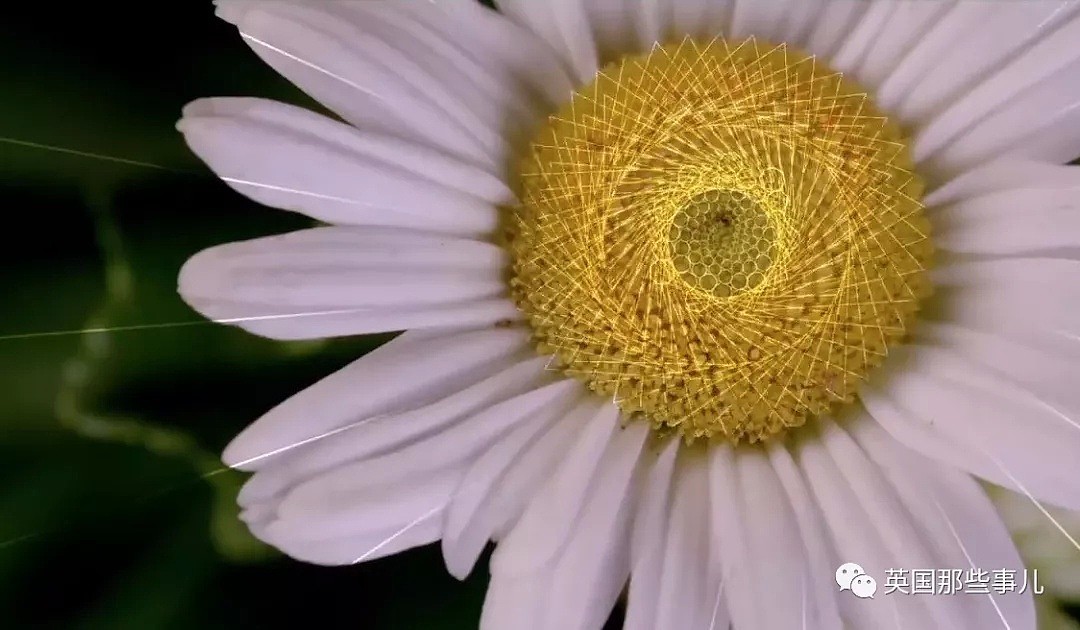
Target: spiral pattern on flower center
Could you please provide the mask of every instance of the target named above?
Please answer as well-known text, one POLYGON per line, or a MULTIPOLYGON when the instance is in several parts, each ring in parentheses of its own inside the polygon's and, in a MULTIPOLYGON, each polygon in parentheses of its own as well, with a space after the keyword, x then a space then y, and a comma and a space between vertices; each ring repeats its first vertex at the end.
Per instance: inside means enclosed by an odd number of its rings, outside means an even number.
POLYGON ((639 56, 628 56, 603 70, 542 128, 521 166, 520 197, 508 233, 514 299, 528 317, 539 352, 554 354, 553 364, 616 402, 628 416, 648 418, 658 430, 679 432, 687 439, 705 438, 755 442, 772 438, 855 397, 859 382, 884 359, 889 345, 903 340, 929 287, 926 271, 933 253, 920 200, 922 190, 901 131, 886 119, 859 88, 803 53, 754 41, 700 43, 689 39, 639 56))

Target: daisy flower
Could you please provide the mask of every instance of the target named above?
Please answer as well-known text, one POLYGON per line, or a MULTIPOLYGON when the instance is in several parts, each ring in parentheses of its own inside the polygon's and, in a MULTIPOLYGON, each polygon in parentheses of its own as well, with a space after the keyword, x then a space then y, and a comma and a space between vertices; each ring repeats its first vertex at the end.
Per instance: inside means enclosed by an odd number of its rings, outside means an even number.
POLYGON ((488 630, 598 629, 625 593, 627 630, 843 628, 1033 629, 1033 594, 1005 588, 961 597, 898 593, 896 572, 932 568, 970 574, 1025 567, 979 479, 1015 490, 1037 504, 1080 509, 1080 396, 1079 172, 1066 164, 1080 153, 1080 2, 868 2, 861 0, 499 0, 495 11, 470 0, 219 1, 218 11, 267 63, 323 104, 336 118, 257 98, 211 98, 190 103, 179 126, 191 148, 230 186, 259 203, 309 215, 322 227, 212 248, 193 257, 180 272, 179 293, 203 315, 275 339, 309 339, 394 331, 405 333, 271 410, 230 443, 225 463, 255 473, 238 497, 253 534, 299 560, 328 565, 351 564, 439 541, 450 573, 465 577, 492 540, 490 587, 478 625, 488 630), (876 597, 838 582, 851 562, 877 583, 876 597))

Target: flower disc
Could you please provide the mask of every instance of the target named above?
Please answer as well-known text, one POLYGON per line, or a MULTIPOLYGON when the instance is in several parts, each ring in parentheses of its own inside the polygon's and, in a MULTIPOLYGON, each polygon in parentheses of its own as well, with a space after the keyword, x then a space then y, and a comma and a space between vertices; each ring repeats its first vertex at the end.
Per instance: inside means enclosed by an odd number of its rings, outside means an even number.
POLYGON ((859 382, 906 333, 929 286, 925 272, 933 252, 919 199, 922 191, 901 132, 875 109, 865 93, 812 58, 781 46, 765 46, 751 39, 740 43, 688 41, 625 58, 604 70, 541 129, 522 168, 520 204, 510 226, 514 299, 528 316, 539 351, 556 355, 554 364, 614 400, 622 409, 692 439, 702 437, 755 442, 772 437, 854 397, 859 382))

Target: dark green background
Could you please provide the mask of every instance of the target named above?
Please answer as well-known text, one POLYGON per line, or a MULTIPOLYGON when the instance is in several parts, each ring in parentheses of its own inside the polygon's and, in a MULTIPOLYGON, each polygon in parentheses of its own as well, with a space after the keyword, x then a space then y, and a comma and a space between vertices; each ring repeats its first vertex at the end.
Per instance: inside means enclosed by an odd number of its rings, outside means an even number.
POLYGON ((377 337, 321 343, 283 344, 259 339, 233 328, 205 324, 175 295, 176 273, 187 256, 213 244, 309 226, 304 217, 259 207, 227 189, 187 150, 174 126, 184 103, 201 96, 253 95, 306 104, 306 98, 257 59, 229 25, 215 18, 210 1, 159 3, 25 3, 0 21, 0 194, 5 215, 0 252, 0 337, 29 333, 193 321, 193 325, 0 340, 0 628, 255 628, 310 624, 347 628, 476 628, 487 578, 482 568, 464 584, 446 574, 437 546, 354 567, 325 569, 294 562, 253 541, 236 518, 234 498, 242 476, 220 468, 216 455, 232 435, 271 406, 385 340, 377 337), (162 168, 124 164, 19 144, 15 140, 146 162, 162 168))
POLYGON ((254 628, 309 625, 334 628, 476 628, 487 578, 484 559, 473 577, 463 584, 446 575, 436 546, 353 567, 324 569, 291 561, 251 539, 237 519, 234 498, 242 476, 221 469, 215 455, 238 430, 282 399, 378 345, 385 337, 298 344, 270 343, 229 327, 204 324, 175 294, 176 271, 188 256, 209 245, 305 227, 305 218, 259 207, 227 189, 188 152, 174 126, 184 103, 201 96, 253 95, 310 105, 310 101, 255 58, 230 26, 215 18, 209 0, 167 3, 24 3, 0 19, 0 192, 4 213, 0 269, 0 628, 254 628), (56 149, 110 156, 153 165, 122 163, 56 149), (120 327, 110 332, 60 332, 120 327))

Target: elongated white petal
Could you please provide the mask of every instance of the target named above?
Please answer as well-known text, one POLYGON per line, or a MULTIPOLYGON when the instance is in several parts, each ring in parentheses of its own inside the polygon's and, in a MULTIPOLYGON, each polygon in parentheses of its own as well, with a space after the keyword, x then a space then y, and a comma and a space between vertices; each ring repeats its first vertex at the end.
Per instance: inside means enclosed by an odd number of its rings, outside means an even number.
POLYGON ((523 315, 509 298, 496 297, 448 304, 437 304, 423 307, 335 308, 326 309, 294 308, 219 300, 205 301, 192 300, 193 307, 206 317, 218 323, 236 325, 254 334, 280 340, 297 340, 320 339, 377 333, 445 328, 471 330, 501 326, 510 326, 523 321, 523 315))
POLYGON ((916 340, 918 347, 926 346, 946 350, 951 354, 978 363, 980 369, 996 372, 1042 396, 1064 403, 1069 409, 1080 410, 1080 393, 1075 386, 1080 373, 1080 340, 1052 347, 1042 348, 1029 345, 991 333, 971 329, 952 323, 927 321, 920 323, 916 340))
POLYGON ((457 478, 453 472, 443 475, 411 480, 406 484, 375 487, 358 499, 370 507, 367 511, 355 514, 355 519, 344 524, 333 515, 335 528, 350 529, 347 535, 318 538, 296 535, 297 531, 305 532, 310 524, 318 525, 321 521, 312 519, 294 528, 289 521, 276 520, 267 525, 252 528, 252 532, 259 538, 297 559, 323 565, 345 565, 372 560, 436 541, 441 533, 442 509, 457 478))
POLYGON ((452 190, 391 167, 365 161, 348 149, 323 138, 300 135, 288 129, 233 118, 195 117, 181 121, 180 126, 189 145, 229 185, 260 203, 274 207, 301 212, 324 222, 357 225, 394 227, 461 235, 486 235, 494 230, 497 222, 495 206, 479 198, 452 190))
POLYGON ((668 543, 668 524, 670 520, 672 485, 680 443, 678 439, 670 439, 646 473, 639 507, 635 515, 630 541, 631 578, 628 591, 625 630, 651 630, 657 627, 656 620, 659 607, 660 587, 663 576, 664 551, 668 543))
POLYGON ((922 62, 938 53, 948 41, 944 29, 936 28, 947 12, 955 10, 954 6, 947 3, 911 2, 907 0, 873 2, 874 7, 880 4, 888 5, 892 9, 883 27, 877 30, 860 59, 851 60, 851 68, 843 68, 863 85, 876 88, 873 95, 875 101, 887 111, 891 111, 906 93, 892 85, 905 86, 923 70, 922 62))
POLYGON ((595 417, 588 422, 574 448, 566 457, 560 468, 531 503, 519 522, 492 558, 492 570, 508 576, 535 570, 549 561, 559 550, 569 535, 589 493, 589 489, 600 467, 603 455, 618 426, 618 409, 613 405, 605 404, 597 410, 595 417), (514 549, 514 553, 507 553, 508 549, 514 549))
POLYGON ((784 27, 789 7, 796 3, 783 0, 768 2, 757 2, 753 0, 732 0, 731 5, 730 21, 727 31, 733 39, 737 40, 752 36, 771 42, 778 42, 778 36, 784 27))
POLYGON ((1058 189, 1050 188, 1010 190, 968 199, 930 213, 935 246, 956 252, 1001 255, 1058 250, 1062 248, 1080 248, 1080 168, 1073 168, 1077 175, 1075 185, 1058 189))
POLYGON ((526 507, 558 467, 566 452, 571 449, 580 435, 581 425, 595 416, 595 401, 586 396, 579 404, 533 445, 510 467, 476 517, 473 527, 487 538, 497 541, 502 540, 517 523, 526 507))
POLYGON ((704 630, 711 627, 724 628, 728 623, 728 609, 724 603, 729 585, 719 572, 711 570, 718 565, 714 545, 720 542, 710 528, 708 460, 700 454, 684 450, 676 464, 677 470, 673 483, 670 512, 661 560, 659 589, 655 596, 657 600, 655 628, 687 628, 691 630, 704 630))
POLYGON ((515 198, 509 187, 500 177, 424 144, 404 139, 396 135, 369 129, 358 129, 301 108, 266 99, 229 97, 225 98, 202 98, 187 104, 184 109, 185 127, 188 119, 225 119, 241 121, 257 128, 273 129, 282 135, 308 138, 347 150, 358 170, 368 165, 384 169, 389 167, 420 181, 439 184, 455 192, 473 196, 493 204, 512 204, 515 198))
MULTIPOLYGON (((340 481, 316 479, 290 493, 278 507, 277 516, 258 532, 279 547, 291 543, 325 543, 367 536, 374 537, 393 532, 429 515, 441 512, 460 477, 460 469, 445 469, 433 474, 425 470, 422 474, 402 473, 401 479, 390 483, 359 484, 350 488, 340 488, 340 481)), ((362 552, 355 557, 341 556, 335 564, 346 564, 380 557, 373 544, 370 549, 356 550, 362 552), (360 557, 369 552, 370 557, 360 557)), ((375 539, 376 544, 383 541, 375 539)))
POLYGON ((598 54, 602 62, 615 59, 630 51, 639 49, 635 24, 637 16, 634 9, 638 0, 594 0, 584 3, 588 15, 588 22, 591 26, 598 54))
MULTIPOLYGON (((984 580, 993 570, 1010 569, 1022 574, 1024 565, 1009 534, 993 505, 976 482, 966 474, 923 457, 899 444, 874 422, 858 422, 851 425, 850 433, 868 455, 879 465, 897 491, 901 500, 930 543, 941 567, 953 571, 964 570, 964 581, 970 572, 985 571, 984 580)), ((930 605, 958 606, 968 626, 974 630, 999 626, 1018 629, 1035 627, 1035 614, 1032 588, 1021 594, 1019 590, 1011 592, 992 592, 976 597, 933 598, 930 605)))
MULTIPOLYGON (((549 436, 553 431, 557 436, 566 431, 553 428, 557 425, 585 421, 584 417, 574 417, 572 411, 557 409, 540 420, 522 424, 494 444, 470 466, 455 493, 447 512, 444 536, 442 542, 443 552, 449 572, 462 580, 469 574, 495 529, 495 525, 500 519, 491 511, 498 508, 494 501, 499 485, 509 477, 508 472, 529 449, 544 448, 536 442, 550 440, 549 436)), ((581 397, 571 399, 570 405, 575 409, 581 408, 581 397)))
POLYGON ((638 37, 639 48, 643 51, 651 50, 655 44, 663 44, 667 34, 668 26, 666 10, 667 6, 664 0, 634 0, 637 5, 630 8, 635 17, 635 26, 638 37))
POLYGON ((962 138, 942 149, 928 164, 928 168, 936 168, 946 172, 957 172, 994 159, 1001 155, 1015 155, 1055 163, 1070 162, 1080 154, 1080 142, 1076 139, 1080 133, 1080 86, 1074 79, 1080 71, 1080 58, 1069 66, 1046 78, 971 127, 962 138))
POLYGON ((926 305, 926 317, 989 332, 1044 348, 1051 348, 1076 341, 1080 334, 1080 320, 1073 316, 1080 304, 1080 261, 1051 258, 1010 258, 993 260, 955 261, 940 265, 932 271, 937 293, 926 305))
MULTIPOLYGON (((985 79, 1047 35, 1078 10, 1074 2, 1059 0, 1035 0, 1021 4, 991 5, 979 2, 963 2, 951 7, 932 27, 926 37, 950 43, 927 64, 913 82, 908 82, 901 99, 892 111, 905 120, 923 122, 980 81, 985 79)), ((901 87, 898 81, 887 87, 901 87)))
MULTIPOLYGON (((434 73, 425 59, 424 40, 417 41, 416 33, 396 31, 384 21, 355 14, 365 7, 349 7, 342 3, 317 4, 297 2, 252 2, 245 0, 227 0, 219 3, 219 14, 236 25, 249 44, 270 65, 355 126, 420 141, 502 175, 510 146, 500 132, 513 110, 496 111, 494 115, 481 116, 475 107, 478 102, 466 89, 453 63, 434 73)), ((395 11, 394 6, 381 9, 395 11)))
POLYGON ((464 471, 465 464, 482 452, 501 435, 534 416, 556 411, 567 397, 576 394, 576 382, 563 380, 520 395, 483 410, 436 434, 378 457, 358 461, 335 468, 300 484, 285 495, 278 508, 279 523, 270 525, 297 537, 314 540, 350 534, 354 521, 371 521, 370 511, 379 508, 364 498, 367 494, 382 487, 430 477, 452 476, 456 479, 446 489, 443 505, 448 501, 464 471))
POLYGON ((277 456, 303 443, 317 440, 352 424, 380 415, 414 409, 446 396, 511 364, 511 358, 527 349, 527 333, 515 330, 498 329, 463 333, 445 333, 434 335, 421 331, 408 332, 280 404, 242 432, 226 449, 222 458, 228 465, 247 470, 259 469, 277 456))
POLYGON ((670 8, 671 32, 685 35, 696 36, 706 40, 710 40, 720 34, 719 29, 720 17, 716 12, 728 9, 726 5, 730 4, 728 0, 670 0, 670 8))
POLYGON ((819 10, 815 16, 814 25, 807 33, 804 48, 814 54, 830 59, 843 42, 848 31, 857 21, 867 7, 867 3, 859 0, 826 0, 818 4, 819 10))
POLYGON ((732 449, 726 446, 719 446, 709 450, 709 493, 712 511, 711 522, 711 537, 714 544, 712 562, 718 563, 721 568, 722 588, 734 624, 743 627, 765 627, 761 609, 755 605, 756 589, 761 583, 748 569, 752 563, 748 533, 744 520, 744 498, 739 487, 738 471, 732 449))
POLYGON ((585 507, 554 571, 551 597, 558 605, 549 607, 547 626, 550 630, 591 630, 604 624, 625 584, 630 568, 629 538, 632 514, 637 507, 637 487, 640 456, 650 429, 645 423, 635 423, 617 432, 604 456, 601 470, 585 507))
POLYGON ((475 414, 486 408, 542 386, 551 380, 544 369, 545 357, 535 357, 505 367, 492 375, 430 404, 403 412, 371 417, 350 425, 324 439, 305 444, 275 458, 246 483, 238 497, 242 506, 271 499, 289 487, 344 464, 362 461, 404 448, 435 435, 465 418, 475 414))
POLYGON ((393 308, 405 311, 499 297, 506 291, 502 278, 507 261, 504 251, 489 243, 382 229, 359 230, 336 227, 313 229, 210 248, 189 259, 180 272, 179 289, 182 296, 197 309, 213 310, 217 303, 252 305, 251 312, 257 317, 260 306, 288 310, 298 313, 353 309, 357 311, 393 308))
POLYGON ((1007 157, 973 167, 928 193, 924 201, 928 208, 935 208, 957 203, 966 199, 1009 190, 1039 190, 1044 188, 1055 189, 1068 188, 1076 184, 1078 171, 1076 167, 1042 162, 1020 157, 1007 157))
POLYGON ((928 455, 1010 488, 1029 492, 1037 498, 1063 506, 1080 507, 1080 484, 1073 473, 1076 452, 1080 452, 1080 424, 1068 407, 1048 396, 1044 397, 973 360, 965 360, 954 352, 925 346, 899 349, 890 370, 869 384, 863 397, 868 410, 900 441, 928 455))
POLYGON ((527 93, 540 96, 549 110, 560 106, 574 89, 574 79, 568 70, 560 61, 558 54, 541 38, 498 13, 475 2, 460 2, 456 0, 435 0, 427 2, 403 2, 399 3, 414 16, 432 28, 437 29, 464 48, 470 55, 502 76, 501 85, 509 83, 522 86, 527 93))
POLYGON ((548 597, 551 587, 549 574, 543 573, 537 576, 505 577, 491 580, 484 602, 479 626, 480 630, 501 630, 505 628, 513 628, 523 630, 544 630, 545 614, 550 601, 548 597))
MULTIPOLYGON (((884 576, 888 568, 934 566, 931 557, 918 537, 916 527, 904 513, 894 494, 875 465, 838 434, 838 428, 825 421, 822 435, 803 440, 798 451, 797 460, 826 524, 837 554, 835 565, 853 561, 872 576, 884 576)), ((871 599, 838 597, 842 616, 846 622, 857 628, 914 627, 938 627, 939 623, 917 597, 892 597, 876 596, 871 599)))
POLYGON ((526 0, 497 0, 497 5, 501 11, 545 40, 555 52, 561 55, 565 65, 572 69, 574 78, 578 84, 586 83, 594 77, 598 67, 599 56, 588 22, 588 17, 583 0, 553 0, 549 2, 539 3, 526 0))
MULTIPOLYGON (((813 590, 811 584, 822 577, 810 572, 807 556, 794 514, 783 488, 764 449, 745 447, 736 450, 734 459, 740 494, 738 526, 742 529, 741 539, 746 541, 745 564, 735 565, 724 574, 737 581, 741 575, 753 579, 751 605, 756 608, 754 618, 762 620, 759 627, 788 628, 818 626, 818 604, 811 599, 813 590), (781 590, 792 595, 777 602, 768 595, 781 590)), ((736 616, 733 620, 736 625, 746 625, 736 616)))
POLYGON ((938 154, 951 143, 959 151, 967 143, 979 140, 984 133, 994 133, 1008 117, 999 121, 999 125, 980 132, 974 131, 977 125, 997 112, 1006 111, 1013 99, 1031 91, 1039 92, 1035 102, 1049 100, 1051 108, 1068 107, 1067 103, 1076 98, 1074 77, 1076 72, 1068 70, 1080 59, 1075 43, 1080 37, 1080 15, 1071 15, 1044 35, 1034 40, 1031 46, 1009 59, 1005 65, 946 106, 925 126, 921 129, 913 147, 913 154, 916 160, 930 164, 934 175, 950 173, 971 164, 966 161, 960 161, 938 154), (1062 94, 1063 101, 1055 100, 1062 94))
POLYGON ((887 26, 891 27, 895 13, 899 7, 898 3, 888 1, 871 3, 866 10, 861 13, 854 22, 839 47, 829 60, 830 67, 840 71, 854 75, 866 58, 870 49, 885 30, 887 26))
MULTIPOLYGON (((807 482, 788 448, 780 444, 772 444, 768 450, 770 462, 790 504, 806 554, 809 575, 815 576, 828 575, 834 572, 840 562, 822 516, 807 486, 807 482)), ((842 625, 833 583, 825 580, 812 580, 800 594, 811 608, 806 617, 809 624, 816 623, 822 628, 833 628, 842 625), (816 617, 809 612, 816 612, 816 617)))
MULTIPOLYGON (((648 433, 648 427, 640 424, 620 430, 609 439, 592 483, 588 483, 587 495, 574 527, 547 562, 531 571, 522 572, 514 569, 524 563, 507 559, 517 555, 532 555, 530 537, 518 534, 519 524, 498 546, 492 560, 492 584, 481 624, 482 628, 515 627, 542 628, 548 630, 590 630, 601 627, 608 616, 629 572, 628 542, 631 518, 636 502, 636 489, 641 451, 648 433), (505 601, 499 594, 500 584, 528 583, 534 603, 519 601, 523 595, 505 601), (517 613, 508 609, 508 604, 520 604, 517 613), (552 601, 560 602, 558 606, 549 606, 552 601)), ((560 521, 559 514, 552 514, 552 521, 560 521)))

